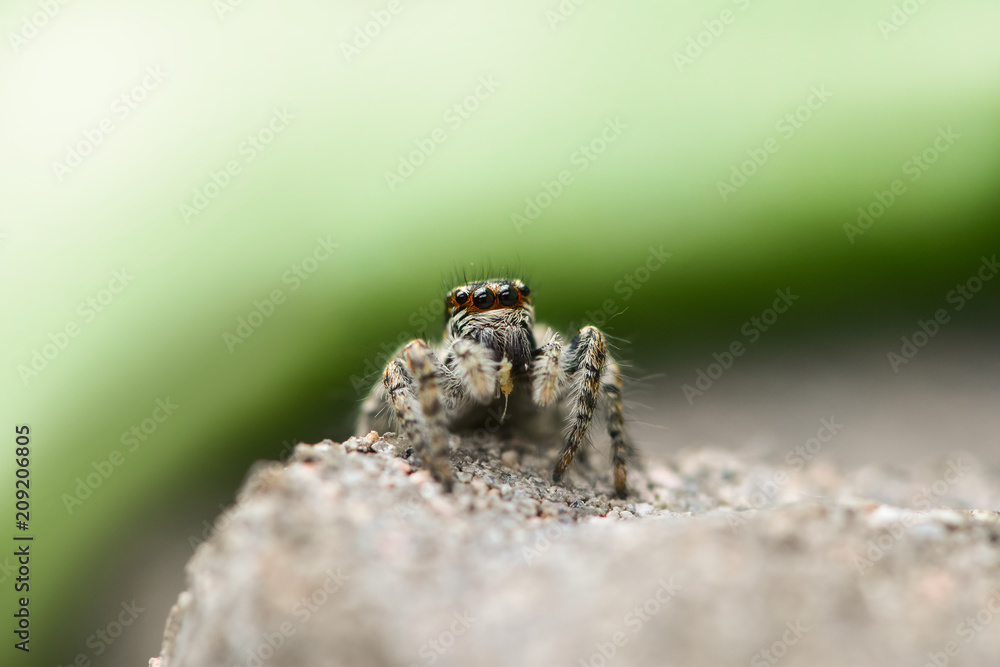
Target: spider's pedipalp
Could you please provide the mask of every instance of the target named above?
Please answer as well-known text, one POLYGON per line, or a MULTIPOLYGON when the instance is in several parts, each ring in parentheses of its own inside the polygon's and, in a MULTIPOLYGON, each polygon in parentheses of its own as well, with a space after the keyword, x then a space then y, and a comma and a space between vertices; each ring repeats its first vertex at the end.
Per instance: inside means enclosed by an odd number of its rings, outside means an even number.
POLYGON ((489 351, 474 341, 467 339, 456 339, 451 347, 451 352, 446 358, 446 366, 451 370, 454 382, 458 385, 455 389, 459 391, 466 389, 474 401, 483 404, 493 398, 497 380, 498 363, 493 360, 489 351))
POLYGON ((544 407, 550 404, 558 395, 564 383, 564 374, 561 362, 563 347, 559 336, 554 334, 551 340, 540 348, 531 368, 532 401, 540 407, 544 407))

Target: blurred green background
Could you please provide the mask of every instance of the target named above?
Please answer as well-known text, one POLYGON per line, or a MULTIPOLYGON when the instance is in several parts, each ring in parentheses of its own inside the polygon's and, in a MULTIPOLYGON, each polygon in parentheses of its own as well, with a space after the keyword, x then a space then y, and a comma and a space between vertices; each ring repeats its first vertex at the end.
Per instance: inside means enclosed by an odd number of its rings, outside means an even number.
MULTIPOLYGON (((1000 5, 984 0, 946 3, 642 2, 370 2, 152 1, 18 2, 0 9, 6 45, 0 57, 0 275, 2 282, 3 489, 13 489, 13 424, 32 428, 32 650, 30 659, 4 643, 4 664, 69 664, 81 654, 93 664, 140 664, 156 652, 165 614, 182 586, 182 565, 255 459, 280 457, 292 443, 349 436, 357 404, 396 341, 418 335, 439 336, 442 287, 455 272, 508 264, 529 276, 539 318, 560 328, 593 320, 615 335, 637 381, 682 368, 663 389, 684 403, 679 390, 786 286, 802 298, 761 346, 815 349, 872 339, 882 346, 871 362, 890 374, 884 354, 946 302, 946 294, 1000 249, 996 210, 1000 199, 1000 5), (94 638, 133 597, 144 612, 109 646, 94 638), (862 234, 851 230, 863 208, 893 200, 862 234), (76 488, 102 469, 117 449, 123 461, 87 493, 76 488), (651 247, 672 254, 657 271, 643 273, 651 247), (177 405, 167 417, 156 401, 177 405)), ((996 331, 1000 283, 988 284, 948 326, 992 336, 996 331)), ((0 563, 3 609, 14 608, 9 559, 0 563)), ((12 493, 4 490, 4 516, 13 516, 12 493)), ((666 451, 685 442, 645 443, 666 451)))

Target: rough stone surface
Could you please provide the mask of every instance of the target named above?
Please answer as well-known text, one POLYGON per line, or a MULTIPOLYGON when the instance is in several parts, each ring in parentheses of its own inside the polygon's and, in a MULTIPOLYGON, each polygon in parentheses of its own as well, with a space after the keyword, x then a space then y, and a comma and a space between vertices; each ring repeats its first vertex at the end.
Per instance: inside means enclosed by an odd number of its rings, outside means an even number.
POLYGON ((428 665, 463 666, 746 665, 983 665, 1000 663, 1000 514, 1000 486, 970 459, 962 456, 902 469, 867 468, 845 475, 830 465, 772 467, 725 452, 703 449, 680 453, 667 462, 650 460, 631 476, 632 493, 627 501, 612 500, 608 464, 574 465, 563 486, 548 482, 554 452, 512 451, 455 440, 456 490, 448 496, 393 438, 369 437, 299 446, 289 461, 260 463, 250 474, 233 509, 220 516, 214 536, 200 546, 187 567, 188 583, 168 621, 158 667, 327 665, 358 667, 428 665))

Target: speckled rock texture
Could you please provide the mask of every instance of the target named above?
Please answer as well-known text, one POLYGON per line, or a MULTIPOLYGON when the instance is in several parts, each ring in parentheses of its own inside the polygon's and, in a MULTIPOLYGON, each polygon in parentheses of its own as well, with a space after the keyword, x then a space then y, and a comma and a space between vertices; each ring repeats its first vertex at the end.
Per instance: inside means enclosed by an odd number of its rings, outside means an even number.
POLYGON ((499 444, 454 440, 455 492, 447 496, 393 436, 299 445, 289 461, 260 463, 250 473, 235 507, 218 518, 216 534, 200 546, 187 567, 188 584, 168 620, 161 656, 149 662, 155 667, 312 666, 378 667, 423 665, 528 667, 629 665, 1000 665, 1000 514, 1000 485, 970 458, 959 456, 893 470, 870 468, 844 474, 828 464, 769 466, 726 452, 702 449, 679 453, 668 461, 649 460, 630 476, 631 496, 625 501, 611 499, 610 474, 605 461, 573 466, 563 485, 550 484, 553 452, 501 451, 499 444))

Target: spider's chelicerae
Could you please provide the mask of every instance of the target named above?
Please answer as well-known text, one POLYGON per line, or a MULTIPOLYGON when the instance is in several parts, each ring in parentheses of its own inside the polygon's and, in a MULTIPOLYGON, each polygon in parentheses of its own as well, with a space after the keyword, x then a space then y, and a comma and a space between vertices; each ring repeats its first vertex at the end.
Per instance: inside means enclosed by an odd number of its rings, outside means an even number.
POLYGON ((513 427, 526 432, 537 432, 537 427, 554 420, 565 424, 565 440, 553 473, 553 481, 558 482, 584 442, 600 403, 606 405, 606 424, 610 436, 615 492, 620 498, 627 495, 626 463, 632 454, 624 424, 619 367, 609 354, 605 334, 593 326, 584 326, 567 345, 548 327, 536 324, 528 286, 516 279, 493 279, 460 285, 446 295, 446 322, 444 340, 437 346, 418 339, 403 345, 393 356, 362 408, 357 431, 388 431, 394 423, 446 490, 452 488, 449 433, 489 422, 489 415, 499 415, 505 429, 513 427))

